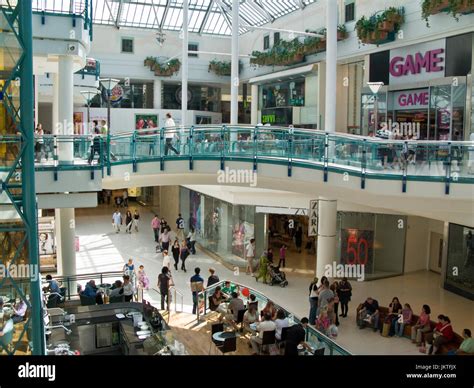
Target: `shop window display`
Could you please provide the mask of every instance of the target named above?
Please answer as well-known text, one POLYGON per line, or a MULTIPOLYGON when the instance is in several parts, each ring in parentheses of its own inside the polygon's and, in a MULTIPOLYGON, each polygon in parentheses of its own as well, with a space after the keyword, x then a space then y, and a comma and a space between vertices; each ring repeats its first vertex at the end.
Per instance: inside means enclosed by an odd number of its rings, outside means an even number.
POLYGON ((474 299, 474 228, 455 224, 449 224, 448 250, 445 287, 464 296, 474 299))

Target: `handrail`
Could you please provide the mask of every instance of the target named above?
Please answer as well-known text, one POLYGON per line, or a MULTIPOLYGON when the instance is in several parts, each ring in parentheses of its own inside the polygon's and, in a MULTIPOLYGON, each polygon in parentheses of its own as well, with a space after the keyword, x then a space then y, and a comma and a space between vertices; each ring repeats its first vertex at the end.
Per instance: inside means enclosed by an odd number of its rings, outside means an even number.
MULTIPOLYGON (((257 298, 262 300, 265 303, 271 299, 260 292, 246 285, 227 280, 223 280, 218 282, 198 293, 198 302, 200 297, 204 297, 204 310, 203 312, 205 315, 208 308, 207 303, 207 299, 217 286, 221 286, 227 282, 229 282, 241 290, 245 288, 249 289, 249 293, 254 294, 257 298)), ((311 336, 315 336, 318 340, 328 346, 330 355, 333 355, 335 351, 342 355, 349 355, 353 354, 320 331, 311 326, 307 326, 306 331, 306 340, 311 336)), ((273 301, 276 309, 282 309, 287 317, 292 317, 295 323, 299 323, 300 319, 297 315, 290 312, 286 309, 277 304, 273 301)), ((199 323, 200 320, 200 310, 199 306, 196 310, 196 318, 199 323)))
MULTIPOLYGON (((188 160, 190 171, 194 168, 194 160, 219 160, 222 170, 227 160, 241 160, 253 163, 253 170, 257 171, 259 163, 288 164, 288 177, 292 177, 292 166, 323 170, 326 183, 329 172, 344 173, 360 177, 360 189, 365 189, 366 179, 388 179, 401 181, 401 191, 406 193, 408 181, 435 181, 445 183, 445 191, 448 195, 451 183, 474 183, 474 160, 470 160, 474 146, 474 141, 391 140, 306 129, 241 125, 205 125, 188 127, 152 128, 118 133, 107 137, 99 135, 100 151, 93 151, 94 135, 43 135, 43 144, 53 141, 58 144, 74 142, 76 163, 62 164, 56 154, 54 164, 41 162, 36 164, 36 168, 43 170, 54 169, 56 176, 59 170, 84 169, 92 170, 122 164, 133 164, 133 172, 138 171, 138 165, 150 161, 160 161, 160 169, 165 170, 166 160, 188 160), (171 144, 179 148, 179 155, 170 147, 166 134, 172 134, 171 144), (92 163, 89 155, 100 153, 99 161, 92 163)), ((21 137, 7 136, 8 141, 21 141, 21 137)), ((107 174, 111 175, 111 169, 107 168, 107 174)))

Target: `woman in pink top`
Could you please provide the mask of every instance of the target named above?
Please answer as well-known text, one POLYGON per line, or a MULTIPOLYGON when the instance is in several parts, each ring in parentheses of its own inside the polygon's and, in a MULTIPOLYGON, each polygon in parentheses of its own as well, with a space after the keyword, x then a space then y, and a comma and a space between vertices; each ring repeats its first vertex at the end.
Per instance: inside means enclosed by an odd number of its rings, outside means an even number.
POLYGON ((401 337, 403 337, 405 325, 410 324, 412 319, 413 313, 411 306, 407 303, 405 303, 403 308, 401 312, 401 315, 395 323, 395 335, 401 337))
POLYGON ((430 313, 431 311, 429 305, 423 305, 421 314, 417 322, 412 328, 411 336, 412 342, 417 344, 417 346, 420 346, 422 339, 423 334, 431 332, 430 317, 430 313))

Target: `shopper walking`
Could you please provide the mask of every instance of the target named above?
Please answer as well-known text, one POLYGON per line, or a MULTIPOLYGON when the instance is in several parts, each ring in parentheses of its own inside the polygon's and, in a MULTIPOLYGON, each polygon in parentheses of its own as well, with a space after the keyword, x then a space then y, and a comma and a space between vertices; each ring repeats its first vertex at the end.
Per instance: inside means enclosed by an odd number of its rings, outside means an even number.
POLYGON ((247 262, 246 274, 252 274, 253 276, 253 262, 255 255, 255 239, 252 238, 249 242, 245 249, 245 254, 247 262))
POLYGON ((133 218, 133 224, 136 232, 140 231, 139 230, 139 222, 140 216, 138 212, 139 211, 135 209, 134 211, 133 218))
POLYGON ((159 243, 160 229, 160 222, 157 214, 156 216, 156 213, 151 222, 151 226, 153 231, 155 243, 159 243))
MULTIPOLYGON (((168 269, 171 268, 171 260, 168 253, 168 250, 164 250, 163 253, 163 258, 162 267, 167 267, 168 269)), ((177 270, 176 266, 175 267, 177 270)))
POLYGON ((170 113, 166 113, 165 132, 165 156, 168 155, 168 151, 169 149, 174 150, 175 154, 179 154, 179 151, 175 149, 172 143, 174 138, 176 137, 176 128, 175 130, 176 125, 173 119, 172 118, 170 113))
POLYGON ((196 314, 197 309, 199 300, 199 292, 203 291, 204 289, 204 280, 200 275, 200 268, 196 266, 195 270, 195 274, 190 278, 190 285, 192 293, 193 301, 193 305, 192 314, 196 314))
POLYGON ((131 284, 130 278, 128 275, 124 275, 123 278, 124 279, 123 286, 123 293, 125 302, 128 302, 132 301, 134 292, 134 288, 132 282, 131 284))
POLYGON ((119 233, 120 231, 120 227, 122 223, 122 216, 118 208, 117 210, 113 213, 112 220, 113 226, 116 231, 116 233, 119 233))
POLYGON ((161 234, 160 239, 162 245, 162 249, 164 250, 168 250, 169 248, 169 243, 171 236, 169 232, 169 228, 165 228, 164 233, 161 234))
POLYGON ((318 297, 319 295, 317 281, 318 283, 318 279, 316 276, 313 281, 310 285, 309 299, 310 307, 309 318, 309 322, 311 325, 315 325, 317 315, 318 297))
POLYGON ((209 287, 214 284, 218 283, 220 281, 219 277, 215 274, 215 269, 213 268, 209 268, 210 276, 208 277, 207 286, 208 287, 209 287))
POLYGON ((126 233, 130 233, 131 235, 131 231, 133 223, 133 219, 132 215, 130 211, 128 211, 127 210, 125 219, 126 229, 126 233))
POLYGON ((189 233, 188 234, 187 238, 189 245, 190 250, 193 255, 197 254, 196 253, 195 245, 196 241, 195 230, 194 228, 191 228, 189 233))
POLYGON ((41 162, 42 159, 45 158, 45 153, 44 140, 43 135, 44 137, 44 131, 40 122, 36 127, 35 132, 35 140, 36 138, 35 147, 35 158, 37 162, 41 162))
POLYGON ((179 240, 176 238, 171 249, 174 261, 174 266, 175 270, 178 270, 178 266, 180 254, 180 249, 179 240))
POLYGON ((168 226, 167 222, 163 217, 160 221, 160 233, 164 233, 165 230, 168 226))
POLYGON ((348 311, 348 304, 351 299, 352 293, 352 287, 350 283, 348 281, 346 277, 344 277, 340 283, 337 291, 339 298, 339 302, 341 306, 341 315, 339 316, 346 317, 347 317, 348 311))
POLYGON ((172 283, 172 279, 168 267, 163 267, 161 272, 158 277, 158 281, 157 285, 159 290, 160 290, 161 300, 161 310, 165 310, 165 298, 166 300, 167 309, 169 312, 169 289, 172 283))
POLYGON ((278 266, 281 267, 285 268, 286 264, 286 252, 287 248, 286 244, 282 244, 282 245, 279 251, 279 262, 278 266))
POLYGON ((189 249, 187 245, 185 240, 183 240, 182 243, 180 251, 181 265, 181 269, 185 272, 186 272, 185 263, 185 261, 189 255, 189 249))

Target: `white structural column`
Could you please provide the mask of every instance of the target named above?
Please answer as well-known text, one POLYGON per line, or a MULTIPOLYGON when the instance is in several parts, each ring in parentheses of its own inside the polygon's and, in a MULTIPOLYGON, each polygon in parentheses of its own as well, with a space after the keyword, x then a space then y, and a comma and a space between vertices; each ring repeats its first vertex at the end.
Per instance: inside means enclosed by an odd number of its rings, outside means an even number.
POLYGON ((323 198, 319 198, 318 205, 318 227, 317 246, 316 277, 321 278, 325 273, 326 265, 332 265, 336 258, 336 236, 337 214, 337 201, 323 198))
POLYGON ((52 74, 53 95, 52 110, 52 124, 51 133, 55 135, 59 134, 58 120, 59 116, 58 112, 59 106, 59 78, 57 73, 52 74))
POLYGON ((188 21, 188 4, 189 0, 183 0, 183 30, 182 32, 183 36, 182 59, 182 90, 181 101, 182 107, 181 122, 183 126, 187 126, 186 117, 187 119, 188 101, 188 21))
MULTIPOLYGON (((58 116, 59 134, 64 135, 71 135, 74 133, 73 118, 73 93, 74 89, 73 74, 73 60, 72 56, 60 56, 58 66, 58 116)), ((60 163, 71 163, 73 160, 73 142, 59 142, 58 155, 60 163)))
POLYGON ((323 129, 327 132, 335 132, 336 128, 336 100, 337 78, 337 33, 338 17, 337 12, 338 2, 334 0, 327 0, 326 7, 326 18, 327 22, 326 31, 326 65, 325 110, 325 121, 323 129))
POLYGON ((153 105, 154 109, 161 109, 162 107, 162 81, 158 79, 154 79, 153 92, 153 105))
POLYGON ((35 126, 39 125, 38 124, 38 108, 39 88, 39 77, 38 75, 34 75, 34 118, 35 126))
POLYGON ((258 94, 259 87, 255 84, 251 84, 251 124, 253 125, 257 125, 258 123, 258 94))
POLYGON ((232 34, 231 57, 231 89, 230 122, 231 125, 238 125, 238 104, 239 82, 239 0, 232 0, 232 34))
MULTIPOLYGON (((60 135, 74 135, 73 118, 73 75, 74 73, 72 56, 59 56, 58 73, 53 79, 53 123, 55 122, 53 133, 60 135)), ((64 208, 60 209, 55 209, 56 231, 56 235, 58 250, 58 274, 68 276, 76 275, 75 229, 75 212, 74 208, 64 208)), ((60 163, 73 163, 74 146, 72 141, 68 143, 58 143, 58 158, 60 163)), ((72 293, 75 292, 75 284, 69 284, 72 293)))

